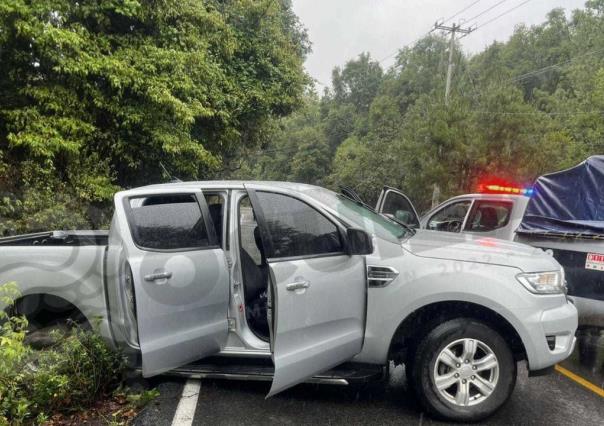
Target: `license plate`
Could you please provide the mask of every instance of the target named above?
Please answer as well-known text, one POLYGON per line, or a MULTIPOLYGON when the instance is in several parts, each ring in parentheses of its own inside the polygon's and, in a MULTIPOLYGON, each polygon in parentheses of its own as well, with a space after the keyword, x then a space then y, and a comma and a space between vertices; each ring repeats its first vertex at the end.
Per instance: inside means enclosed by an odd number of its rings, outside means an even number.
POLYGON ((596 253, 588 253, 586 257, 586 261, 585 268, 588 269, 595 270, 604 271, 604 254, 596 253))

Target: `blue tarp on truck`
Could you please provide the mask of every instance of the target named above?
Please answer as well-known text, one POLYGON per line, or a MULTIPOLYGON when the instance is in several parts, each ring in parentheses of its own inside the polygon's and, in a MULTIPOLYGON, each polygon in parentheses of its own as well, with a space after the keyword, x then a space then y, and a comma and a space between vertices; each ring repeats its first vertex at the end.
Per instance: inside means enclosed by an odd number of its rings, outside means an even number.
POLYGON ((548 234, 604 238, 604 155, 590 157, 575 167, 539 177, 534 186, 534 191, 517 232, 523 234, 548 234))

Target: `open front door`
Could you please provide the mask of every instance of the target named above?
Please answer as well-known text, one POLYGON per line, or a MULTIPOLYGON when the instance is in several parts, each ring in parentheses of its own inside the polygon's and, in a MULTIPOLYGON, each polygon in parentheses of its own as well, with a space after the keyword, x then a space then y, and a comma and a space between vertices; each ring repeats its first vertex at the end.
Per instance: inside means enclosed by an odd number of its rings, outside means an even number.
POLYGON ((203 195, 200 190, 184 191, 161 190, 138 190, 119 193, 115 196, 117 236, 121 245, 123 273, 116 280, 126 305, 131 307, 138 331, 138 341, 142 355, 143 376, 151 376, 177 367, 219 351, 227 336, 227 312, 229 292, 228 272, 225 255, 217 240, 203 195))
POLYGON ((309 200, 253 185, 246 185, 258 223, 270 271, 272 290, 272 309, 273 327, 271 335, 275 372, 269 396, 274 394, 349 360, 362 350, 364 336, 367 290, 366 281, 366 268, 364 256, 353 256, 346 254, 345 231, 333 217, 309 200))
POLYGON ((385 186, 381 192, 376 207, 376 211, 381 214, 394 219, 407 225, 414 228, 419 228, 420 224, 418 214, 410 200, 405 194, 398 190, 387 186, 385 186))

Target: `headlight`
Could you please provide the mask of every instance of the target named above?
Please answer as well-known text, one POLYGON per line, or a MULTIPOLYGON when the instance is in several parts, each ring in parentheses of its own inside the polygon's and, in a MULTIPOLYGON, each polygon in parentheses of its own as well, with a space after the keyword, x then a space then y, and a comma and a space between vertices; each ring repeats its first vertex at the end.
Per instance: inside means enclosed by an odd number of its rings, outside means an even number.
POLYGON ((554 271, 550 272, 526 273, 517 274, 518 281, 524 285, 530 292, 538 294, 555 294, 564 293, 564 276, 562 271, 554 271))

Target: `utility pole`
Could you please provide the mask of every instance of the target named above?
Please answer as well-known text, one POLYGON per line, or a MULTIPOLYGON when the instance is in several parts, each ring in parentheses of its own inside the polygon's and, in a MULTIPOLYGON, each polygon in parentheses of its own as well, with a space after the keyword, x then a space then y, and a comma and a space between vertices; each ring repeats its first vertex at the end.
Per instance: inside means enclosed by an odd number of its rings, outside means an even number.
POLYGON ((467 35, 475 29, 471 27, 463 28, 459 25, 454 23, 450 26, 446 26, 441 23, 436 22, 434 26, 433 30, 441 30, 450 33, 448 66, 447 71, 445 94, 445 105, 448 105, 450 91, 452 79, 453 67, 454 67, 453 60, 453 55, 455 47, 456 33, 467 35))
MULTIPOLYGON (((436 22, 432 31, 439 30, 445 31, 450 33, 448 62, 445 91, 445 106, 448 106, 454 64, 453 63, 453 56, 455 45, 456 33, 467 35, 475 29, 471 27, 463 28, 459 25, 454 23, 450 26, 446 26, 442 23, 436 22)), ((432 208, 436 207, 439 203, 440 191, 440 186, 436 183, 433 184, 432 204, 432 208)), ((439 146, 439 158, 441 154, 439 146)))

